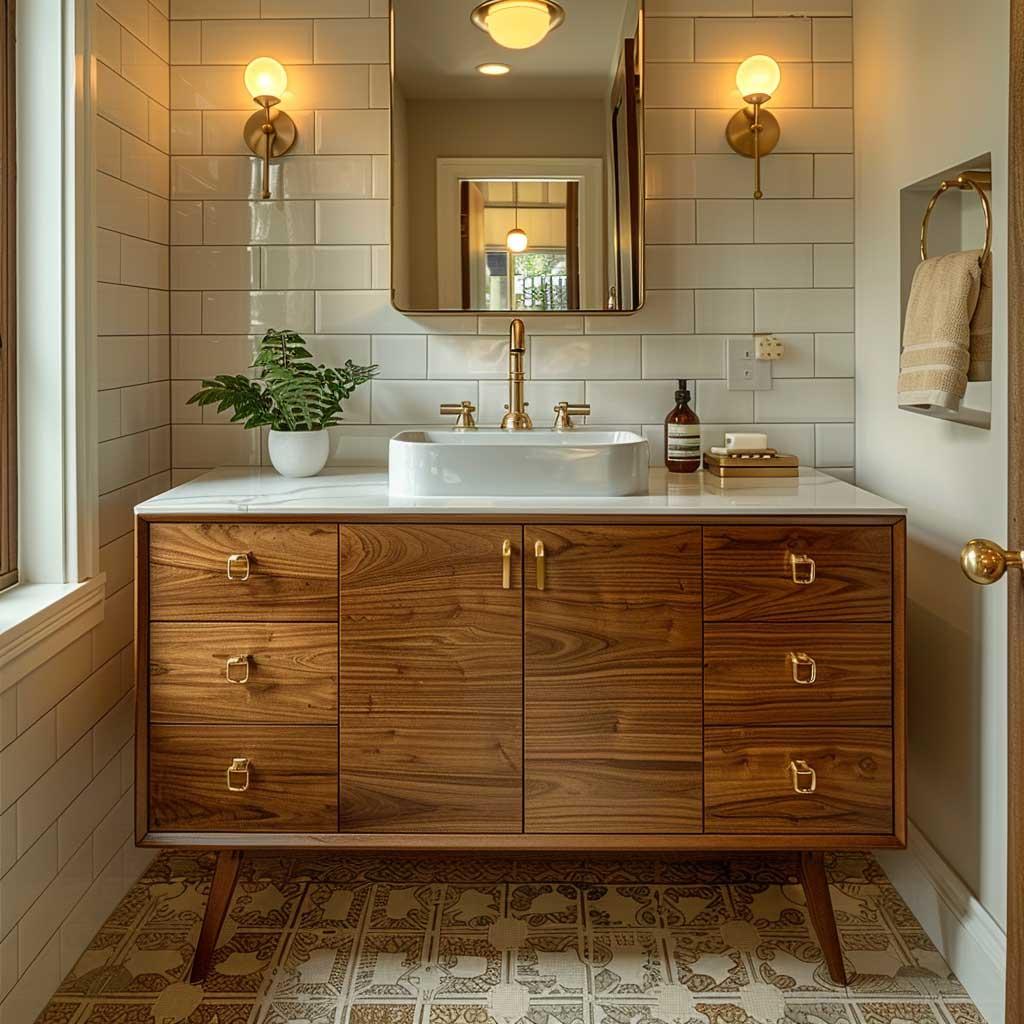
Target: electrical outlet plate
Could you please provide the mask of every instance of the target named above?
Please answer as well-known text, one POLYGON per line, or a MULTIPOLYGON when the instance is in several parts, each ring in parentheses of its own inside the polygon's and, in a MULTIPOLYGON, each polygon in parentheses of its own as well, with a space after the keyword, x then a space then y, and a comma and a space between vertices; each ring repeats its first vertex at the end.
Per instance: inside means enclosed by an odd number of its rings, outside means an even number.
POLYGON ((770 390, 772 386, 771 362, 757 357, 757 347, 755 339, 751 337, 728 338, 727 345, 727 386, 729 391, 745 391, 770 390))

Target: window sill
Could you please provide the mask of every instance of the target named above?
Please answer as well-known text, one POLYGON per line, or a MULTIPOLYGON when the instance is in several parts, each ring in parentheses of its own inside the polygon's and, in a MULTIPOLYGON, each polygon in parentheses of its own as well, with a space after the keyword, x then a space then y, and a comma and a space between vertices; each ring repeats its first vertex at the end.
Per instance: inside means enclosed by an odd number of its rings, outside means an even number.
POLYGON ((73 584, 19 584, 0 594, 0 693, 4 692, 37 667, 102 621, 106 578, 102 574, 83 583, 73 584))

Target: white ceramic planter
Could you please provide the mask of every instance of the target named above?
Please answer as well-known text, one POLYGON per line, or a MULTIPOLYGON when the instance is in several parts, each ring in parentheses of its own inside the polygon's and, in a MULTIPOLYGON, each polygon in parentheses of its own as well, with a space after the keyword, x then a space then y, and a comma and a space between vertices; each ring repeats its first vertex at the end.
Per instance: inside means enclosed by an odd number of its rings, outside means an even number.
POLYGON ((275 469, 283 476, 291 478, 301 478, 315 476, 325 467, 329 453, 329 435, 327 430, 300 432, 290 432, 270 430, 268 444, 271 461, 275 469))

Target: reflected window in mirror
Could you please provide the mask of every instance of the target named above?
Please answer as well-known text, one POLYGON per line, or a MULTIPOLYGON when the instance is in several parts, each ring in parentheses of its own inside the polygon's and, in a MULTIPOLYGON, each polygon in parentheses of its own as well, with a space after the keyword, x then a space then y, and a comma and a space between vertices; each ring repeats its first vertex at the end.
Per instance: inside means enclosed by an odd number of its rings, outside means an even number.
POLYGON ((580 276, 579 269, 580 244, 577 200, 579 182, 534 180, 530 181, 464 181, 460 183, 462 197, 461 308, 489 311, 562 312, 579 309, 580 276))
POLYGON ((520 50, 502 46, 472 18, 479 5, 471 0, 392 0, 392 281, 394 306, 403 312, 566 312, 635 311, 643 302, 642 2, 635 0, 561 0, 561 22, 536 43, 520 50), (483 71, 497 66, 508 69, 500 75, 483 71))

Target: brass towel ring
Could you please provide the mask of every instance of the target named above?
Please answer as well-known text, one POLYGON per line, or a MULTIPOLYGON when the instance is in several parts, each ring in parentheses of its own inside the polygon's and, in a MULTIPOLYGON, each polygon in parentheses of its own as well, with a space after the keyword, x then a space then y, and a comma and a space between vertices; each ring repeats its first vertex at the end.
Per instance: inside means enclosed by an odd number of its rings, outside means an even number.
POLYGON ((966 174, 962 174, 955 179, 943 181, 930 199, 922 221, 920 241, 920 253, 922 261, 927 259, 927 235, 930 216, 939 198, 947 191, 954 188, 961 190, 973 189, 980 198, 985 219, 986 234, 984 250, 980 259, 980 265, 984 265, 991 252, 992 246, 992 214, 990 200, 982 184, 966 174))

